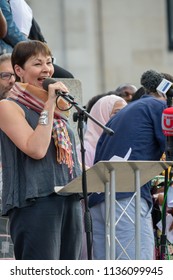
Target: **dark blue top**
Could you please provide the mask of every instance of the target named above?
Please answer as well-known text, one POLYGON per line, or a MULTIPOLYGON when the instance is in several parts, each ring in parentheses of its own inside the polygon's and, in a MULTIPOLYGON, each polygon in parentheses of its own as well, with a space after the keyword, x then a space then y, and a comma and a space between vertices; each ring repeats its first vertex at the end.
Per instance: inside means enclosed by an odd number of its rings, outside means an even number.
MULTIPOLYGON (((165 101, 155 98, 149 95, 145 95, 137 101, 132 102, 122 109, 113 117, 109 121, 106 126, 110 128, 115 132, 113 136, 110 136, 105 133, 102 134, 98 142, 96 149, 95 159, 94 163, 103 160, 108 160, 115 155, 124 158, 130 147, 132 150, 129 160, 136 161, 156 161, 160 160, 162 155, 165 150, 165 146, 166 138, 162 132, 161 123, 161 118, 163 110, 167 107, 165 101)), ((141 197, 147 200, 148 204, 150 205, 152 204, 152 200, 150 192, 150 182, 141 187, 141 197)), ((104 193, 99 194, 95 193, 89 197, 89 206, 91 207, 96 204, 104 200, 104 193)), ((132 193, 121 192, 116 194, 116 199, 126 198, 132 195, 132 193)))

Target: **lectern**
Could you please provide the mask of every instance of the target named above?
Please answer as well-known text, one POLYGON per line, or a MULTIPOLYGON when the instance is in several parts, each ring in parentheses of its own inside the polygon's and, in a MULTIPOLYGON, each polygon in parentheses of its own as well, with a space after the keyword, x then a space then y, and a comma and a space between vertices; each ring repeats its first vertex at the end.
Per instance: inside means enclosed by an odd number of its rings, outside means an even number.
MULTIPOLYGON (((87 170, 87 192, 105 192, 105 197, 106 211, 105 215, 106 219, 105 229, 106 259, 115 260, 115 238, 116 234, 115 229, 115 192, 135 192, 136 194, 135 200, 136 206, 136 214, 135 225, 136 229, 135 233, 136 249, 136 259, 139 260, 140 258, 140 187, 152 179, 173 164, 172 162, 154 161, 100 161, 94 165, 94 166, 87 170)), ((64 187, 60 186, 55 186, 55 192, 68 192, 72 193, 77 192, 82 193, 82 176, 76 178, 64 187)))

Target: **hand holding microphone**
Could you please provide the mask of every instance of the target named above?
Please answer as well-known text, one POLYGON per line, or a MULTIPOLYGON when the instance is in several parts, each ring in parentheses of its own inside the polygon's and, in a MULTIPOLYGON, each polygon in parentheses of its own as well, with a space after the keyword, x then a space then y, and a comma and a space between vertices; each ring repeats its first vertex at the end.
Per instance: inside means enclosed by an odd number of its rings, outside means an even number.
POLYGON ((50 92, 49 85, 57 83, 58 85, 58 89, 54 88, 54 90, 56 97, 56 107, 61 111, 69 111, 72 107, 71 105, 74 99, 68 92, 68 88, 60 81, 55 80, 51 78, 46 78, 43 82, 43 89, 50 92))
MULTIPOLYGON (((67 87, 61 82, 59 82, 61 89, 55 90, 55 93, 58 97, 58 95, 62 97, 66 95, 72 100, 74 100, 74 97, 69 94, 68 91, 67 87)), ((43 86, 44 90, 48 91, 48 88, 50 84, 54 84, 58 82, 57 81, 51 78, 46 78, 43 82, 43 86)))

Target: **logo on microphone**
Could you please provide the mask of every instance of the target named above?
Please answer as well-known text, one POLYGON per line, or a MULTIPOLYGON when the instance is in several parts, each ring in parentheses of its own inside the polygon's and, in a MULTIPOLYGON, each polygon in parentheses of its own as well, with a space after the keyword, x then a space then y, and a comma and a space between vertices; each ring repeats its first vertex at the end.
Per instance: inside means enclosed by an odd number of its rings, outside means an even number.
POLYGON ((165 110, 162 116, 162 128, 164 135, 169 136, 173 136, 173 118, 172 109, 170 113, 169 110, 167 113, 166 110, 165 110))

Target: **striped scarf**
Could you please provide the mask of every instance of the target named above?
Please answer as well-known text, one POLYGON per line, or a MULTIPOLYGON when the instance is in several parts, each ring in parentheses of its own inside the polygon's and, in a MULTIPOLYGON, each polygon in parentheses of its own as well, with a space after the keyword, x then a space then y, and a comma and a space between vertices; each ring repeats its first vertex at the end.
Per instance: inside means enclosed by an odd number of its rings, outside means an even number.
MULTIPOLYGON (((74 164, 72 156, 72 145, 68 133, 65 120, 67 120, 69 116, 69 105, 63 98, 59 97, 58 100, 58 106, 55 110, 53 123, 52 134, 57 151, 57 162, 61 164, 63 163, 67 165, 70 171, 70 174, 74 177, 72 173, 74 164), (68 111, 59 111, 58 107, 60 108, 68 111)), ((44 103, 48 100, 48 95, 46 91, 40 88, 30 85, 27 83, 22 83, 16 82, 12 88, 10 92, 10 98, 16 100, 27 107, 39 113, 41 113, 44 107, 44 103)))

